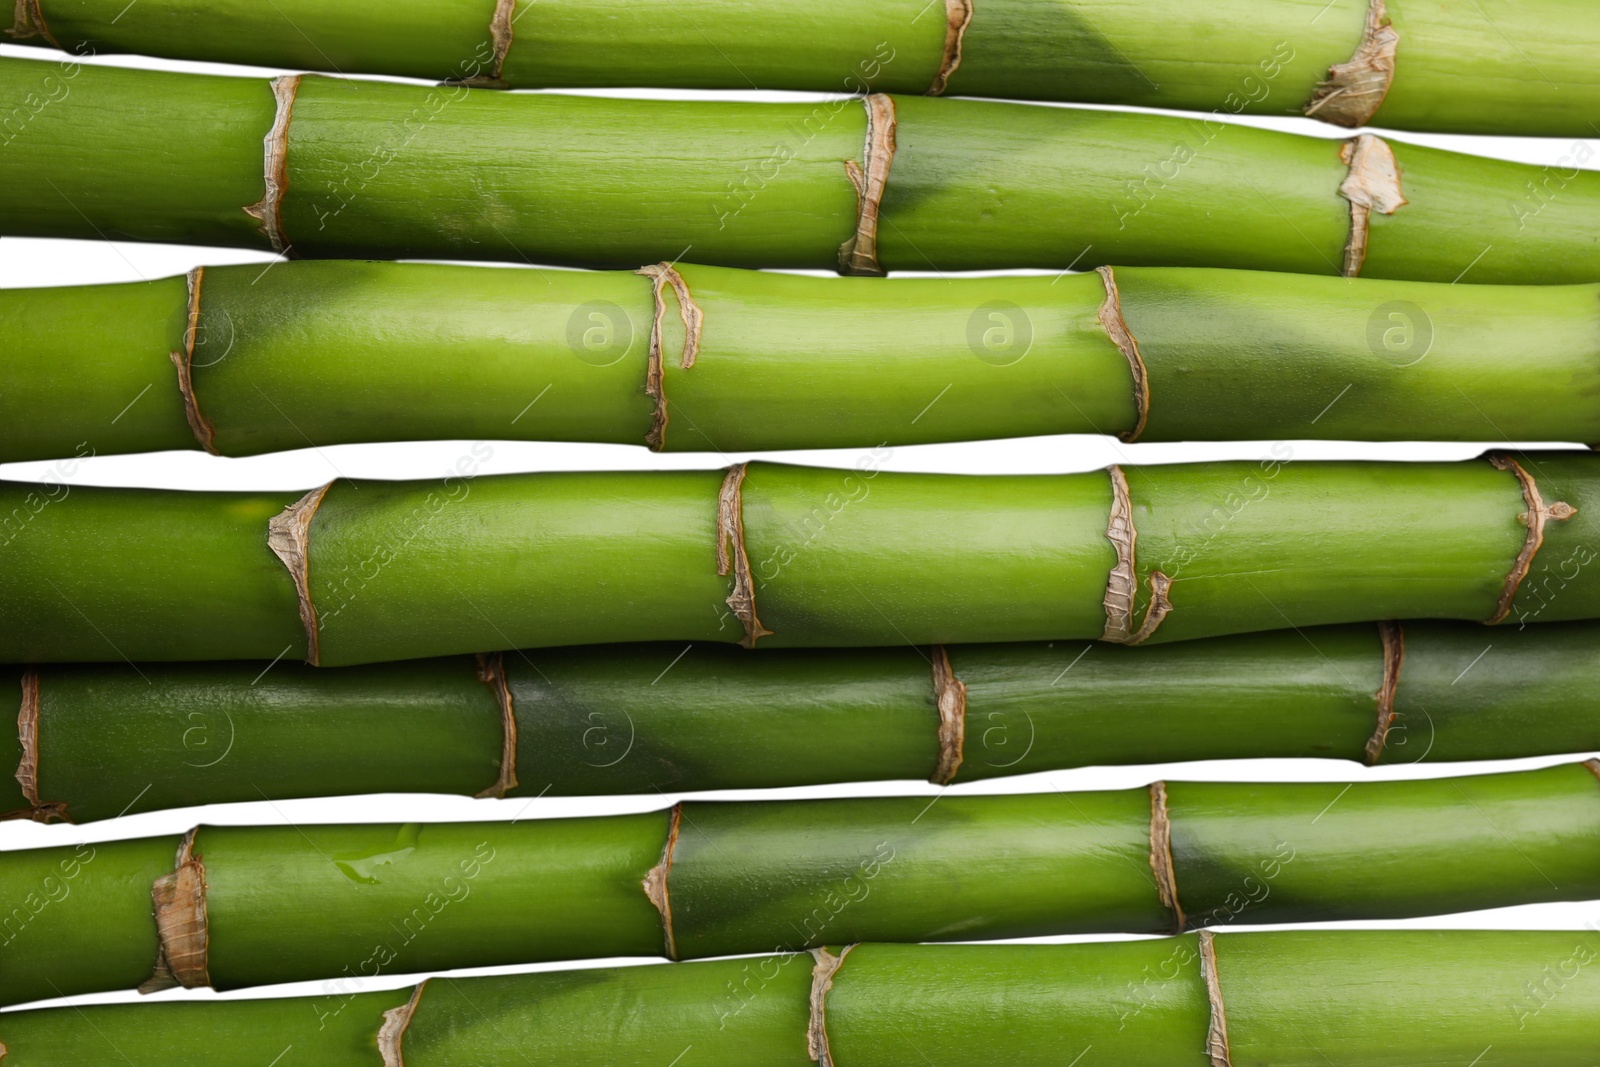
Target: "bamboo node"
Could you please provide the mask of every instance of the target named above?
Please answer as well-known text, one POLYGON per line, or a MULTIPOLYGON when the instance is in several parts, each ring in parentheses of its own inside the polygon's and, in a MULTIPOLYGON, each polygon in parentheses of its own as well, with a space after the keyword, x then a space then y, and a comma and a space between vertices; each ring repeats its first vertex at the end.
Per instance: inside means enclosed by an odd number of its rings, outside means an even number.
POLYGON ((812 973, 812 982, 809 1000, 810 1011, 807 1032, 807 1044, 809 1057, 821 1067, 833 1067, 826 1026, 826 997, 832 988, 835 977, 855 945, 845 946, 836 956, 823 947, 811 950, 815 961, 812 973))
POLYGON ((1134 630, 1138 584, 1136 552, 1137 532, 1134 524, 1130 490, 1125 475, 1120 466, 1114 465, 1108 469, 1112 490, 1112 502, 1109 510, 1106 536, 1116 552, 1117 561, 1109 573, 1103 603, 1107 622, 1101 639, 1113 643, 1137 645, 1151 638, 1172 609, 1170 594, 1172 579, 1159 570, 1152 571, 1149 578, 1151 596, 1142 624, 1134 630))
POLYGON ((334 483, 330 482, 309 492, 269 521, 267 542, 270 548, 288 570, 295 586, 300 617, 307 639, 307 661, 313 665, 320 665, 320 625, 309 587, 310 526, 323 499, 334 483))
POLYGON ((503 77, 505 63, 514 39, 514 33, 516 0, 496 0, 496 5, 490 20, 491 45, 492 49, 488 73, 480 71, 463 78, 452 79, 448 84, 456 84, 477 88, 503 89, 508 87, 503 77))
POLYGON ((55 820, 69 821, 66 802, 41 802, 38 785, 39 757, 40 676, 37 670, 28 668, 23 671, 21 678, 21 702, 17 722, 18 739, 21 753, 15 778, 27 803, 27 807, 0 815, 0 821, 27 819, 43 823, 55 820))
POLYGON ((498 776, 495 782, 475 795, 480 798, 503 798, 519 784, 516 771, 518 743, 518 730, 513 697, 509 687, 502 653, 478 654, 476 658, 476 671, 478 680, 490 688, 494 695, 501 713, 503 732, 503 744, 498 776))
POLYGON ((955 780, 964 759, 964 742, 967 699, 967 687, 955 674, 946 645, 940 645, 933 648, 932 665, 933 688, 939 720, 938 731, 939 753, 935 770, 929 781, 938 785, 948 785, 955 780))
POLYGON ((885 94, 873 93, 864 98, 867 121, 862 163, 847 159, 843 165, 857 196, 857 223, 854 235, 841 245, 839 254, 840 272, 847 275, 881 275, 885 273, 879 261, 878 228, 881 205, 896 148, 896 113, 893 99, 885 94))
POLYGON ((937 96, 945 93, 950 78, 961 64, 964 36, 974 16, 973 0, 945 0, 947 24, 941 62, 926 95, 937 96))
POLYGON ((660 861, 646 875, 642 882, 644 893, 660 914, 662 919, 665 956, 669 959, 678 960, 670 899, 670 874, 682 822, 682 801, 670 809, 668 834, 664 844, 660 861))
POLYGON ((1189 924, 1178 895, 1175 864, 1171 842, 1171 829, 1166 782, 1157 780, 1149 788, 1151 807, 1150 832, 1150 864, 1155 876, 1156 887, 1161 904, 1172 914, 1175 932, 1182 932, 1189 924))
POLYGON ((1202 930, 1198 935, 1200 966, 1209 1004, 1209 1020, 1206 1041, 1206 1050, 1212 1067, 1231 1067, 1231 1055, 1228 1038, 1226 1013, 1217 964, 1214 933, 1202 930))
POLYGON ((739 620, 744 630, 741 646, 752 649, 758 640, 773 633, 764 627, 757 612, 753 577, 746 545, 742 508, 742 486, 748 467, 748 463, 738 463, 727 469, 718 495, 717 528, 717 572, 719 576, 733 575, 733 588, 725 602, 739 620))
POLYGON ((654 314, 648 349, 646 392, 655 405, 652 424, 645 441, 652 451, 662 451, 665 446, 665 435, 669 420, 668 403, 664 386, 665 369, 663 328, 666 310, 665 289, 670 285, 676 298, 685 330, 685 339, 679 362, 680 370, 693 369, 699 351, 704 320, 703 311, 694 300, 688 285, 671 262, 663 262, 639 268, 635 273, 651 279, 654 309, 654 314))
POLYGON ((1517 479, 1526 510, 1517 515, 1518 522, 1526 528, 1524 542, 1506 578, 1493 613, 1485 622, 1490 625, 1499 624, 1509 617, 1519 588, 1526 578, 1543 543, 1547 521, 1565 521, 1577 514, 1577 509, 1563 500, 1546 506, 1535 479, 1524 467, 1509 455, 1496 453, 1486 457, 1496 469, 1512 473, 1517 479))
POLYGON ((1361 134, 1341 145, 1340 157, 1349 169, 1337 192, 1350 203, 1351 228, 1345 249, 1341 274, 1346 277, 1358 277, 1368 252, 1372 212, 1391 216, 1408 203, 1403 194, 1399 166, 1392 148, 1382 139, 1370 134, 1361 134))
POLYGON ((1350 61, 1330 67, 1328 78, 1318 84, 1311 99, 1303 109, 1304 115, 1349 128, 1356 128, 1370 123, 1393 85, 1399 36, 1387 17, 1384 0, 1370 0, 1362 38, 1350 61))
POLYGON ((273 123, 264 138, 264 194, 261 201, 243 209, 259 222, 258 230, 269 242, 272 250, 282 255, 287 253, 290 246, 284 232, 281 214, 283 201, 288 185, 287 159, 289 129, 301 75, 289 75, 273 79, 271 83, 276 109, 273 123))
POLYGON ((214 426, 203 416, 193 384, 193 360, 199 323, 204 267, 197 267, 187 274, 187 322, 183 337, 183 348, 168 354, 176 369, 187 422, 198 443, 210 454, 220 455, 216 447, 214 426))
POLYGON ((1383 674, 1380 687, 1375 695, 1377 706, 1377 718, 1375 730, 1365 745, 1365 757, 1367 765, 1377 765, 1380 761, 1396 717, 1395 704, 1404 654, 1404 633, 1402 624, 1392 621, 1379 622, 1383 661, 1383 674))
POLYGON ((13 24, 6 34, 14 40, 24 40, 35 37, 41 37, 54 48, 65 50, 49 29, 43 14, 40 0, 16 0, 13 24))
POLYGON ((1130 443, 1137 441, 1146 428, 1149 412, 1148 372, 1137 340, 1127 325, 1122 312, 1119 290, 1111 266, 1101 266, 1096 269, 1103 281, 1106 295, 1098 313, 1099 322, 1128 363, 1132 377, 1132 395, 1136 412, 1135 424, 1132 429, 1118 435, 1122 441, 1130 443))
POLYGON ((200 988, 209 986, 208 957, 209 941, 204 864, 194 851, 198 827, 184 835, 177 851, 174 871, 157 879, 152 886, 152 899, 159 940, 158 956, 152 976, 137 988, 142 995, 173 987, 200 988))
POLYGON ((386 1011, 376 1039, 378 1049, 382 1057, 383 1067, 404 1067, 403 1038, 409 1027, 428 983, 424 981, 416 986, 405 1004, 386 1011))

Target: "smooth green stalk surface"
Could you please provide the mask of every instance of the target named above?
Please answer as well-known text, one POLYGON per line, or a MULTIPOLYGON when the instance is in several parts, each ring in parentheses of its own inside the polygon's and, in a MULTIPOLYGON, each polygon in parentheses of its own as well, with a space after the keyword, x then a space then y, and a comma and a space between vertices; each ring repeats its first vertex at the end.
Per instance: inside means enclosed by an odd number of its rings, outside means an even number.
MULTIPOLYGON (((422 87, 311 76, 276 82, 4 59, 0 69, 0 234, 131 239, 273 248, 295 256, 522 260, 625 268, 684 257, 731 266, 837 268, 866 211, 851 174, 866 171, 869 200, 882 192, 881 216, 851 271, 1142 265, 1230 267, 1427 280, 1538 284, 1600 280, 1600 176, 1574 167, 1539 168, 1401 144, 1394 148, 1404 207, 1391 190, 1377 195, 1364 262, 1346 264, 1353 223, 1342 144, 1226 124, 1211 116, 1187 118, 918 97, 885 100, 897 116, 892 154, 879 122, 876 150, 866 151, 867 107, 851 97, 815 103, 678 102, 491 93, 456 86, 422 87)), ((1385 186, 1382 142, 1365 142, 1380 166, 1362 168, 1369 186, 1385 186)))
POLYGON ((152 883, 177 863, 178 841, 168 838, 10 852, 0 859, 0 899, 10 900, 0 998, 5 1004, 128 986, 154 972, 157 942, 170 959, 185 943, 173 930, 204 929, 186 985, 224 989, 297 980, 368 980, 387 974, 565 959, 663 955, 680 959, 802 948, 848 941, 974 940, 1094 932, 1150 932, 1240 924, 1396 918, 1600 896, 1600 782, 1591 763, 1528 772, 1420 781, 1282 784, 1172 783, 1125 791, 945 798, 933 805, 921 797, 746 803, 691 802, 643 815, 449 824, 199 827, 186 861, 204 883, 192 920, 178 927, 164 904, 151 919, 152 883))
POLYGON ((750 463, 723 472, 571 473, 477 477, 471 454, 444 483, 339 481, 306 495, 73 488, 65 484, 0 484, 0 657, 12 662, 304 657, 324 667, 483 650, 622 641, 681 640, 788 646, 860 646, 1058 639, 1173 640, 1375 619, 1418 618, 1551 622, 1600 616, 1592 543, 1600 502, 1600 462, 1591 453, 1541 453, 1453 463, 1296 462, 1281 443, 1262 461, 1145 467, 1057 476, 951 476, 879 472, 871 455, 850 471, 750 463))
MULTIPOLYGON (((1498 759, 1600 749, 1600 626, 1558 623, 1486 634, 1474 625, 1412 622, 1401 628, 1404 653, 1392 702, 1384 705, 1385 655, 1378 628, 1365 625, 1223 638, 1138 649, 1076 643, 948 647, 954 677, 966 687, 953 782, 1080 766, 1232 758, 1331 758, 1395 763, 1498 759), (1371 751, 1386 706, 1395 719, 1371 751)), ((285 663, 94 665, 38 669, 37 813, 13 776, 0 776, 0 811, 85 822, 135 812, 203 804, 344 794, 423 792, 478 794, 498 781, 503 743, 502 707, 471 658, 323 670, 285 663)), ((889 779, 944 779, 932 649, 776 651, 752 657, 721 645, 620 646, 534 651, 502 658, 516 729, 513 796, 674 792, 777 787, 889 779)), ((22 764, 20 740, 0 736, 0 770, 22 764)))
MULTIPOLYGON (((39 24, 11 32, 26 42, 86 53, 113 51, 281 67, 463 79, 520 87, 643 86, 925 93, 953 57, 947 27, 963 16, 959 5, 893 0, 751 3, 740 0, 684 0, 670 16, 626 0, 519 0, 506 11, 511 35, 497 51, 491 0, 414 0, 386 5, 381 19, 358 0, 280 0, 272 4, 146 0, 129 9, 115 0, 38 0, 39 24)), ((1238 114, 1300 114, 1334 65, 1349 61, 1363 38, 1367 0, 1225 0, 1200 6, 1167 0, 1133 5, 1106 0, 973 0, 955 68, 947 71, 946 92, 960 95, 1099 102, 1238 114)), ((1448 5, 1389 0, 1384 11, 1397 38, 1397 76, 1374 121, 1393 128, 1588 138, 1586 116, 1600 111, 1600 84, 1590 59, 1600 47, 1600 21, 1584 0, 1448 5)))
POLYGON ((662 323, 657 333, 652 279, 630 273, 583 273, 344 261, 205 268, 182 280, 0 291, 0 329, 12 344, 0 377, 0 460, 204 447, 229 456, 359 441, 522 438, 636 443, 675 451, 855 447, 1062 433, 1112 433, 1142 440, 1327 438, 1600 441, 1600 286, 1472 286, 1177 268, 1131 268, 1059 278, 825 279, 708 267, 677 268, 703 321, 692 338, 682 322, 683 298, 664 285, 662 323), (659 342, 662 404, 649 391, 654 337, 659 342))

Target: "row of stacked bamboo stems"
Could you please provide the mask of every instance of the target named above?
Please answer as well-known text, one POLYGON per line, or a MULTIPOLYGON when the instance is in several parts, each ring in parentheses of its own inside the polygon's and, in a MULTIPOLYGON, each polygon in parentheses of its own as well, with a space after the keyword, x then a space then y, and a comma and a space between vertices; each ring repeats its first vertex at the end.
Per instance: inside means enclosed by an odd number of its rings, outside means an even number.
MULTIPOLYGON (((1044 6, 1011 0, 743 5, 687 0, 677 19, 613 0, 413 0, 378 18, 354 3, 17 0, 8 36, 72 56, 0 60, 0 235, 194 243, 273 251, 290 262, 121 285, 0 291, 0 462, 195 448, 225 456, 401 438, 475 440, 442 482, 338 481, 292 492, 182 492, 0 482, 0 658, 18 703, 16 734, 0 730, 0 818, 81 822, 199 804, 393 792, 510 797, 700 791, 916 778, 944 785, 1061 768, 1210 758, 1315 757, 1388 764, 1551 755, 1600 748, 1593 565, 1600 471, 1592 454, 1501 450, 1458 463, 1300 462, 1288 439, 1600 441, 1599 183, 1582 148, 1542 169, 1442 151, 1361 131, 1340 142, 1232 126, 1234 114, 1303 114, 1342 126, 1583 136, 1600 24, 1573 0, 1475 12, 1374 1, 1044 6), (1263 439, 1260 460, 1008 478, 888 473, 895 446, 1065 433, 1145 441, 1263 439), (844 469, 738 462, 720 471, 482 475, 497 439, 618 442, 664 450, 861 449, 844 469), (82 65, 97 50, 444 79, 423 87, 290 73, 267 81, 82 65), (618 84, 843 90, 860 96, 802 104, 637 100, 481 91, 618 84), (1041 277, 819 280, 736 268, 813 268, 853 275, 1022 268, 1041 277), (929 98, 949 95, 1132 104, 1211 112, 1187 117, 929 98), (538 261, 584 272, 365 262, 354 257, 538 261)), ((0 1012, 4 1067, 100 1062, 400 1067, 537 1062, 871 1067, 966 1057, 1027 1065, 1590 1064, 1597 950, 1588 933, 1212 933, 1233 924, 1376 920, 1600 896, 1600 761, 1534 770, 1422 780, 1291 783, 1156 782, 1133 790, 795 801, 694 799, 635 814, 462 823, 236 826, 9 851, 0 868, 0 1005, 95 993, 324 981, 321 997, 0 1012), (405 973, 605 957, 662 957, 685 964, 390 984, 405 973), (1175 935, 1113 944, 981 947, 905 943, 1107 933, 1175 935)))

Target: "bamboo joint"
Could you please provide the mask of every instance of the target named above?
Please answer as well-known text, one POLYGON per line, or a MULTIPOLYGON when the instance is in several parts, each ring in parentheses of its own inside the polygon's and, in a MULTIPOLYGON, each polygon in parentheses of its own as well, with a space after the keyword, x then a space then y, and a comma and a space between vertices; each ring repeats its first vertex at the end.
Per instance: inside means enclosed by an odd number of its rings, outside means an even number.
POLYGON ((1214 935, 1209 930, 1198 933, 1198 943, 1201 969, 1209 1006, 1209 1020, 1206 1039, 1206 1050, 1212 1067, 1231 1067, 1231 1055, 1228 1038, 1226 1012, 1218 969, 1214 935))
POLYGON ((1385 0, 1370 0, 1362 38, 1350 61, 1330 67, 1328 78, 1319 83, 1303 111, 1306 116, 1349 128, 1357 128, 1371 122, 1392 87, 1396 68, 1396 55, 1400 38, 1387 16, 1385 0))
POLYGON ((642 886, 646 896, 661 916, 665 957, 676 962, 678 958, 670 899, 670 875, 683 817, 681 800, 670 809, 669 825, 660 860, 645 876, 642 886))
POLYGON ((1379 137, 1364 133, 1344 143, 1340 150, 1340 158, 1348 167, 1348 174, 1338 188, 1338 193, 1350 203, 1351 228, 1345 249, 1341 272, 1344 277, 1358 277, 1365 262, 1369 242, 1372 212, 1391 216, 1408 203, 1403 194, 1399 166, 1391 146, 1379 137))
POLYGON ((503 77, 504 69, 514 38, 516 0, 497 0, 489 25, 491 49, 490 61, 486 74, 480 68, 467 77, 456 79, 454 83, 477 88, 504 89, 509 87, 503 77))
POLYGON ((1485 621, 1490 625, 1499 624, 1509 617, 1518 589, 1531 570, 1534 560, 1543 544, 1547 521, 1563 522, 1577 514, 1577 509, 1562 500, 1547 506, 1533 476, 1512 457, 1502 454, 1491 454, 1487 459, 1496 469, 1512 473, 1517 479, 1526 509, 1517 516, 1518 522, 1526 528, 1524 543, 1507 576, 1493 615, 1485 621))
POLYGON ((744 530, 742 486, 749 464, 739 463, 727 469, 718 496, 717 523, 717 572, 719 576, 733 576, 732 589, 725 602, 744 628, 744 636, 740 643, 744 648, 753 648, 759 639, 774 633, 764 627, 757 612, 753 578, 744 530))
POLYGON ((198 332, 205 267, 197 267, 189 272, 186 278, 187 294, 187 315, 182 348, 168 354, 176 369, 187 422, 197 441, 206 452, 215 455, 220 454, 215 443, 215 428, 203 414, 193 384, 193 360, 198 332))
POLYGON ((654 311, 649 342, 645 390, 654 405, 652 424, 646 436, 646 444, 652 451, 661 451, 665 446, 665 436, 669 421, 668 401, 665 390, 663 329, 666 311, 665 290, 669 285, 674 293, 685 330, 685 339, 679 362, 679 368, 686 371, 693 368, 698 354, 705 314, 695 301, 686 282, 671 263, 663 262, 639 268, 635 273, 651 280, 654 311))
POLYGON ((244 208, 246 213, 257 220, 260 233, 268 240, 273 251, 286 256, 291 246, 285 234, 281 214, 288 183, 287 161, 289 130, 296 98, 301 80, 300 74, 273 78, 271 86, 275 102, 275 119, 263 140, 263 174, 264 192, 261 201, 244 208))
POLYGON ((965 722, 967 702, 967 687, 956 675, 946 646, 940 645, 933 648, 932 665, 933 691, 938 714, 938 731, 939 753, 935 771, 930 780, 934 784, 947 785, 955 780, 964 758, 965 722))
POLYGON ((1382 647, 1383 674, 1379 689, 1375 695, 1377 713, 1375 729, 1364 748, 1367 765, 1377 765, 1380 761, 1396 717, 1395 706, 1404 654, 1404 629, 1400 622, 1386 621, 1379 624, 1382 647))
POLYGON ((836 956, 825 948, 811 950, 815 961, 812 973, 812 982, 809 1001, 810 1011, 807 1032, 807 1046, 810 1059, 821 1067, 833 1067, 833 1063, 826 1026, 826 998, 832 988, 836 975, 855 946, 845 946, 836 956))
POLYGON ((896 148, 896 114, 894 101, 890 96, 875 93, 863 98, 867 121, 862 161, 845 160, 844 167, 857 196, 857 224, 855 233, 839 248, 840 272, 847 275, 881 275, 885 273, 879 261, 878 244, 878 224, 881 205, 896 148))
POLYGON ((16 40, 25 40, 36 37, 44 39, 53 47, 60 49, 64 48, 50 30, 42 12, 41 0, 16 0, 13 27, 8 30, 8 36, 16 40))
POLYGON ((1172 580, 1158 569, 1150 574, 1151 597, 1142 623, 1134 630, 1138 584, 1136 550, 1137 532, 1134 524, 1130 490, 1125 475, 1120 466, 1114 465, 1108 468, 1112 491, 1106 534, 1116 553, 1117 561, 1109 574, 1103 602, 1106 618, 1103 641, 1136 646, 1152 637, 1173 607, 1169 597, 1172 580))
POLYGON ((173 872, 156 879, 151 894, 159 944, 157 959, 151 977, 138 987, 140 993, 147 994, 174 987, 203 988, 211 984, 208 962, 209 940, 205 866, 194 850, 199 828, 194 828, 183 837, 178 848, 173 872))
POLYGON ((1157 780, 1149 786, 1151 805, 1150 832, 1150 861, 1160 902, 1172 915, 1175 934, 1183 932, 1188 927, 1188 920, 1179 898, 1176 875, 1176 867, 1171 844, 1171 827, 1166 782, 1157 780))
POLYGON ((297 593, 299 615, 307 638, 307 661, 313 665, 320 665, 319 618, 311 596, 309 582, 310 526, 323 499, 334 483, 330 482, 313 490, 269 521, 267 542, 270 548, 290 573, 297 593))
POLYGON ((57 820, 70 822, 66 802, 43 802, 39 790, 39 759, 40 676, 37 670, 25 669, 21 677, 21 703, 17 721, 20 757, 15 776, 28 806, 16 811, 0 814, 0 820, 25 819, 46 823, 57 820))
POLYGON ((1149 417, 1149 395, 1148 372, 1137 339, 1128 326, 1122 313, 1120 294, 1112 266, 1100 266, 1095 269, 1104 282, 1105 298, 1098 312, 1098 320, 1108 336, 1129 364, 1132 380, 1132 397, 1136 414, 1134 427, 1118 435, 1121 440, 1128 443, 1136 442, 1144 432, 1149 417))
POLYGON ((478 680, 487 686, 495 697, 502 717, 503 741, 499 772, 496 781, 475 795, 480 798, 503 798, 518 786, 516 767, 518 743, 518 730, 513 697, 508 684, 502 653, 480 654, 476 657, 476 669, 478 680))
POLYGON ((960 66, 965 35, 974 15, 973 0, 946 0, 946 31, 940 65, 926 94, 932 96, 942 95, 946 91, 950 78, 960 66))
POLYGON ((406 1003, 385 1012, 376 1039, 377 1046, 382 1058, 383 1067, 404 1067, 403 1041, 428 983, 426 979, 413 989, 406 1003))

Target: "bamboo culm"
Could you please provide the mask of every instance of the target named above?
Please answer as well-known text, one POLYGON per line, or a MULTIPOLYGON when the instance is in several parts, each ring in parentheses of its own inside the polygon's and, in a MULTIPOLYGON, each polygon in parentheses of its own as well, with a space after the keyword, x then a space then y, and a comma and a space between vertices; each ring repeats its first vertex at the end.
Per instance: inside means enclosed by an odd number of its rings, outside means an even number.
POLYGON ((591 818, 392 825, 203 826, 185 835, 8 851, 0 860, 6 967, 0 973, 0 1003, 136 987, 148 992, 175 986, 226 989, 299 980, 331 980, 565 959, 652 956, 685 959, 805 948, 850 941, 980 940, 1095 932, 1146 933, 1230 925, 1388 919, 1600 896, 1600 783, 1594 762, 1516 773, 1415 781, 1273 784, 1176 782, 1123 791, 770 802, 682 802, 665 811, 591 818))
POLYGON ((880 95, 812 103, 676 102, 482 92, 457 85, 432 88, 310 76, 263 81, 5 58, 0 67, 0 234, 246 246, 305 257, 491 259, 620 268, 684 258, 726 266, 822 268, 854 273, 1139 265, 1227 267, 1424 280, 1527 284, 1600 281, 1600 176, 1576 166, 1536 167, 1439 151, 1362 134, 1344 143, 1251 129, 1215 119, 880 95))
POLYGON ((1470 286, 1180 268, 1126 268, 1074 276, 891 280, 823 279, 679 264, 608 274, 360 262, 295 262, 272 267, 213 267, 150 283, 0 291, 0 326, 11 352, 0 372, 0 461, 183 448, 238 455, 359 441, 523 438, 647 444, 656 450, 744 450, 873 446, 1061 433, 1113 433, 1125 440, 1304 439, 1600 440, 1600 286, 1470 286))
POLYGON ((66 1063, 122 1062, 190 1067, 267 1063, 290 1047, 299 1067, 435 1067, 452 1064, 498 1067, 554 1062, 579 1067, 649 1067, 689 1054, 706 1067, 808 1067, 812 1064, 901 1067, 936 1049, 944 1061, 1056 1067, 1091 1049, 1095 1067, 1243 1067, 1327 1067, 1328 1063, 1384 1067, 1477 1062, 1482 1067, 1589 1067, 1600 992, 1593 931, 1457 931, 1207 933, 1144 941, 1064 945, 954 946, 868 944, 749 959, 427 981, 416 988, 369 991, 370 983, 347 982, 318 997, 44 1009, 0 1014, 8 1067, 58 1067, 66 1063))
POLYGON ((1282 0, 1223 0, 1202 6, 1172 2, 1121 5, 1082 0, 1045 5, 1015 0, 886 0, 746 5, 717 0, 682 0, 670 18, 624 0, 503 0, 472 5, 436 0, 390 4, 380 20, 358 0, 280 0, 268 6, 229 0, 196 7, 181 0, 142 0, 134 9, 112 0, 28 0, 17 6, 10 36, 82 55, 110 51, 265 66, 462 80, 481 86, 534 88, 636 86, 937 94, 1094 102, 1233 114, 1308 115, 1341 125, 1582 138, 1593 133, 1584 117, 1600 112, 1600 87, 1590 59, 1600 48, 1600 19, 1584 0, 1542 0, 1495 7, 1492 17, 1470 5, 1418 5, 1400 0, 1335 0, 1322 4, 1282 0))
POLYGON ((1409 622, 1280 632, 1131 649, 1071 642, 916 649, 776 651, 753 656, 719 645, 609 646, 335 669, 264 663, 101 665, 11 669, 22 690, 17 735, 0 742, 0 810, 14 817, 81 822, 190 805, 350 794, 431 792, 514 797, 749 789, 891 779, 960 783, 1078 766, 1234 758, 1332 758, 1384 764, 1499 759, 1600 750, 1600 625, 1574 622, 1485 633, 1471 624, 1409 622))
POLYGON ((1600 617, 1593 525, 1600 514, 1600 461, 1590 452, 1501 454, 1455 463, 1293 462, 1293 448, 1280 442, 1258 461, 1120 468, 1073 475, 959 476, 882 472, 887 450, 866 452, 850 470, 739 463, 726 470, 474 476, 489 447, 473 445, 443 482, 334 482, 303 495, 88 488, 63 483, 0 483, 0 661, 302 659, 324 666, 556 645, 665 640, 741 643, 747 647, 909 645, 1094 638, 1132 644, 1379 619, 1434 618, 1521 624, 1600 617))

